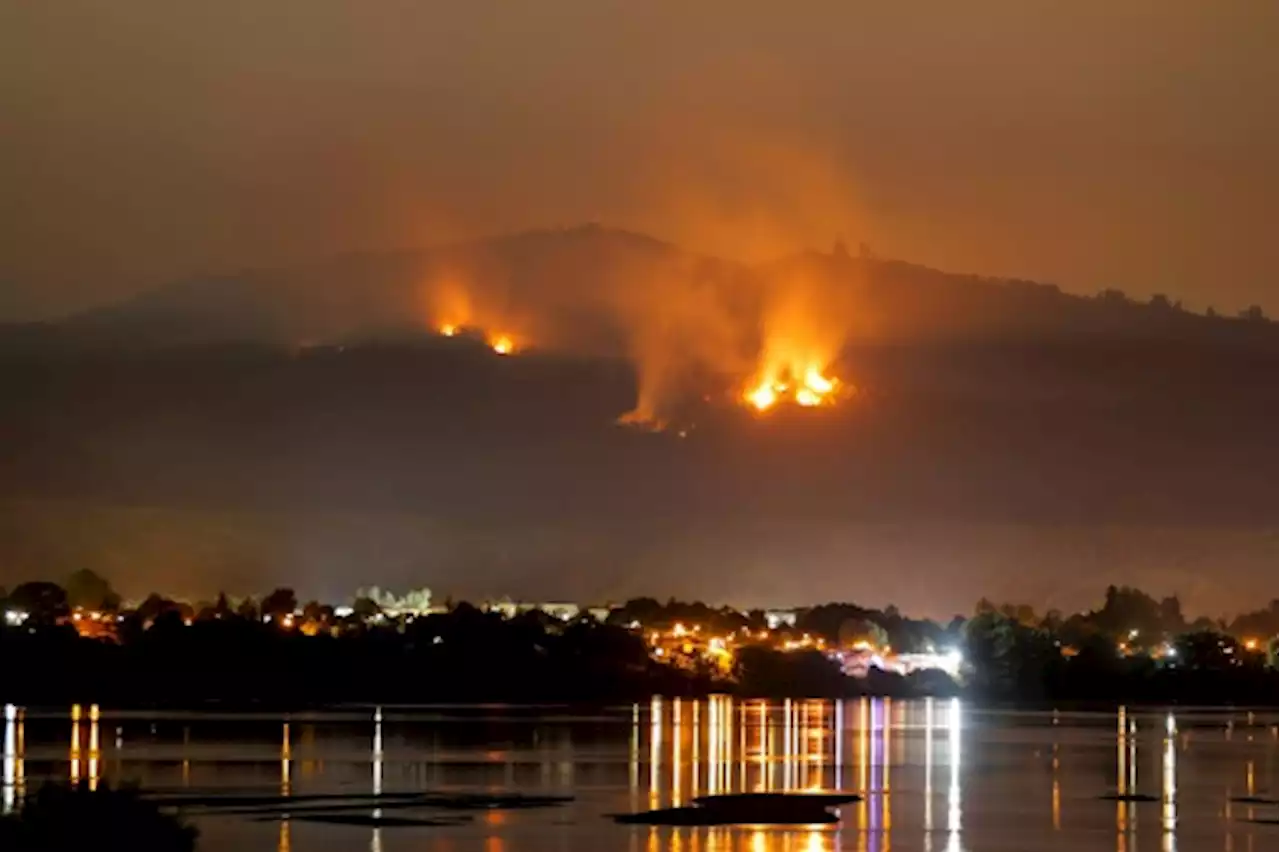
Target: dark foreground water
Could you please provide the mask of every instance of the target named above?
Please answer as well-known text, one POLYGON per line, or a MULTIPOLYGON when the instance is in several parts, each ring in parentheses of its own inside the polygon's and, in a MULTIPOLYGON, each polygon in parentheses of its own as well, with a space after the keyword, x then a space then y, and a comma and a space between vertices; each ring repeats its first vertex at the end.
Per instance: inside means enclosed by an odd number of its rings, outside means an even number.
POLYGON ((875 850, 1214 850, 1262 852, 1276 849, 1277 712, 1127 711, 1100 713, 1019 713, 979 711, 953 701, 740 702, 722 698, 703 701, 663 701, 589 712, 560 707, 357 708, 286 716, 119 712, 88 705, 61 709, 5 708, 3 808, 11 809, 16 795, 49 777, 137 783, 152 791, 266 797, 235 814, 215 813, 216 800, 188 806, 187 817, 201 828, 201 850, 328 852, 335 850, 630 850, 652 852, 875 850), (698 794, 745 790, 813 790, 835 788, 863 792, 866 801, 842 808, 840 825, 805 828, 647 828, 616 825, 603 814, 679 804, 698 794), (451 813, 433 808, 374 808, 308 796, 428 790, 569 795, 574 801, 553 807, 451 813), (313 816, 445 819, 453 825, 399 827, 316 823, 313 816), (1151 795, 1155 801, 1121 802, 1101 798, 1119 791, 1151 795), (294 797, 287 809, 268 802, 280 795, 294 797))

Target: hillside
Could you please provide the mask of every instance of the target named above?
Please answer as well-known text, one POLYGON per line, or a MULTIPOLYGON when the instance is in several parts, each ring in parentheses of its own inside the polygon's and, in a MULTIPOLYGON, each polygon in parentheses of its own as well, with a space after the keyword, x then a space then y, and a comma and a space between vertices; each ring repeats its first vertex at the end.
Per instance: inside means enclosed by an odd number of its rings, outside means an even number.
POLYGON ((592 354, 625 355, 638 315, 687 310, 733 324, 734 345, 750 348, 768 292, 801 286, 814 290, 838 317, 843 338, 856 343, 958 339, 1085 337, 1209 340, 1226 345, 1275 345, 1275 323, 1197 316, 1164 299, 1138 305, 1115 290, 1093 297, 1071 295, 1052 285, 942 272, 904 262, 834 253, 807 252, 756 267, 697 255, 645 236, 593 226, 541 231, 412 251, 350 254, 296 267, 252 270, 180 282, 41 327, 9 327, 0 331, 0 346, 15 347, 109 345, 139 347, 241 342, 287 345, 331 343, 431 329, 434 314, 463 293, 470 313, 515 327, 535 346, 592 354))
MULTIPOLYGON (((634 235, 580 228, 412 253, 352 256, 302 269, 257 272, 171 287, 54 326, 9 328, 0 337, 0 442, 17 450, 0 456, 0 584, 77 567, 99 568, 135 594, 176 569, 201 595, 267 573, 315 593, 343 593, 353 576, 382 584, 425 583, 467 594, 534 594, 607 598, 651 591, 759 603, 778 600, 797 581, 809 584, 805 597, 888 601, 929 611, 929 589, 959 597, 988 570, 1008 579, 1026 559, 1058 567, 1042 585, 1043 604, 1174 565, 1197 609, 1213 607, 1215 572, 1274 560, 1277 380, 1275 324, 1195 317, 1168 307, 1075 297, 1044 286, 956 276, 895 262, 811 252, 755 269, 704 258, 634 235), (859 392, 834 407, 755 415, 737 397, 743 360, 705 360, 725 347, 748 351, 793 295, 843 338, 830 369, 859 392), (498 357, 479 339, 436 334, 423 282, 466 280, 477 320, 505 323, 522 343, 512 357, 498 357), (677 380, 680 429, 655 434, 616 425, 665 351, 677 380), (553 564, 563 586, 546 590, 536 580, 553 564), (892 595, 871 580, 889 567, 897 578, 892 595)), ((1001 594, 991 577, 982 592, 1001 594)))

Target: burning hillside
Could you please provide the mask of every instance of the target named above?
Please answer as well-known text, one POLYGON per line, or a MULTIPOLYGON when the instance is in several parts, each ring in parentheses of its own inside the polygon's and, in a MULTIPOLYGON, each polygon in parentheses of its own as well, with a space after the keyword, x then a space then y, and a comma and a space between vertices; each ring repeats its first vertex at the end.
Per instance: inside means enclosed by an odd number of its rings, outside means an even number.
POLYGON ((464 334, 484 341, 496 354, 509 355, 535 345, 544 350, 626 359, 636 374, 635 406, 618 419, 623 424, 656 430, 686 420, 690 400, 722 399, 727 385, 730 399, 762 413, 779 405, 813 408, 832 406, 852 389, 834 370, 849 335, 853 288, 839 288, 805 270, 751 277, 727 264, 678 252, 663 244, 630 240, 609 231, 565 234, 556 245, 565 250, 588 238, 598 263, 585 268, 565 263, 560 250, 520 251, 523 267, 455 262, 428 271, 420 285, 419 307, 427 328, 447 337, 464 334), (534 289, 513 284, 517 275, 531 275, 530 262, 539 269, 536 278, 559 282, 558 286, 534 289))
POLYGON ((838 379, 825 376, 817 367, 807 367, 802 373, 796 374, 789 368, 778 374, 766 376, 747 390, 744 395, 745 402, 760 412, 768 411, 780 403, 791 402, 802 407, 815 407, 833 404, 844 388, 838 379))

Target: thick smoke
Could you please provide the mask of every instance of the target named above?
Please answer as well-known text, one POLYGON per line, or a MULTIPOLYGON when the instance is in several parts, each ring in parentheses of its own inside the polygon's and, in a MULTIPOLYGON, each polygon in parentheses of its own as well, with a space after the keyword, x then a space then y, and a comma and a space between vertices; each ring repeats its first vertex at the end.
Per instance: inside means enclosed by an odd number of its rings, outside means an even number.
POLYGON ((505 240, 483 254, 456 253, 429 275, 423 311, 431 328, 474 326, 490 334, 514 334, 522 346, 625 357, 635 366, 638 388, 635 409, 622 417, 625 422, 660 426, 686 398, 726 383, 740 391, 752 380, 808 370, 826 371, 838 358, 857 313, 855 263, 834 264, 827 247, 845 233, 855 232, 862 218, 851 198, 852 181, 832 165, 834 158, 808 141, 744 127, 698 115, 697 126, 718 128, 687 139, 673 133, 683 123, 678 113, 659 120, 619 193, 629 201, 628 221, 644 223, 651 234, 681 234, 682 245, 711 246, 719 258, 691 255, 674 246, 634 234, 591 228, 529 234, 505 240), (829 235, 822 255, 803 255, 813 234, 829 235), (766 260, 778 261, 768 266, 747 265, 766 260))

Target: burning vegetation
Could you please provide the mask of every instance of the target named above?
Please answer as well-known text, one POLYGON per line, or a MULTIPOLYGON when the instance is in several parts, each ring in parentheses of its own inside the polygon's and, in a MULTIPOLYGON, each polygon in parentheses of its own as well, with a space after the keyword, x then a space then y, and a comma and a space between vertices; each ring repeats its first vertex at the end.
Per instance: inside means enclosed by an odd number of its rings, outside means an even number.
POLYGON ((788 369, 778 374, 764 377, 745 391, 744 399, 750 406, 760 412, 768 411, 780 403, 789 401, 802 407, 815 407, 832 404, 835 400, 840 383, 838 379, 825 376, 817 367, 807 367, 798 377, 788 369))
POLYGON ((626 276, 606 265, 600 272, 600 287, 577 290, 570 304, 527 294, 522 297, 503 283, 503 277, 446 275, 425 285, 423 306, 431 329, 443 337, 465 337, 484 344, 498 356, 514 355, 536 340, 546 347, 583 351, 574 340, 611 340, 603 348, 585 350, 604 357, 623 357, 635 368, 637 394, 634 408, 618 417, 619 424, 651 431, 687 430, 692 422, 690 410, 720 398, 761 415, 784 406, 802 409, 829 407, 851 394, 853 388, 835 373, 848 330, 846 319, 851 305, 802 274, 749 282, 719 280, 681 259, 666 259, 626 276), (614 330, 592 339, 591 322, 614 330))

